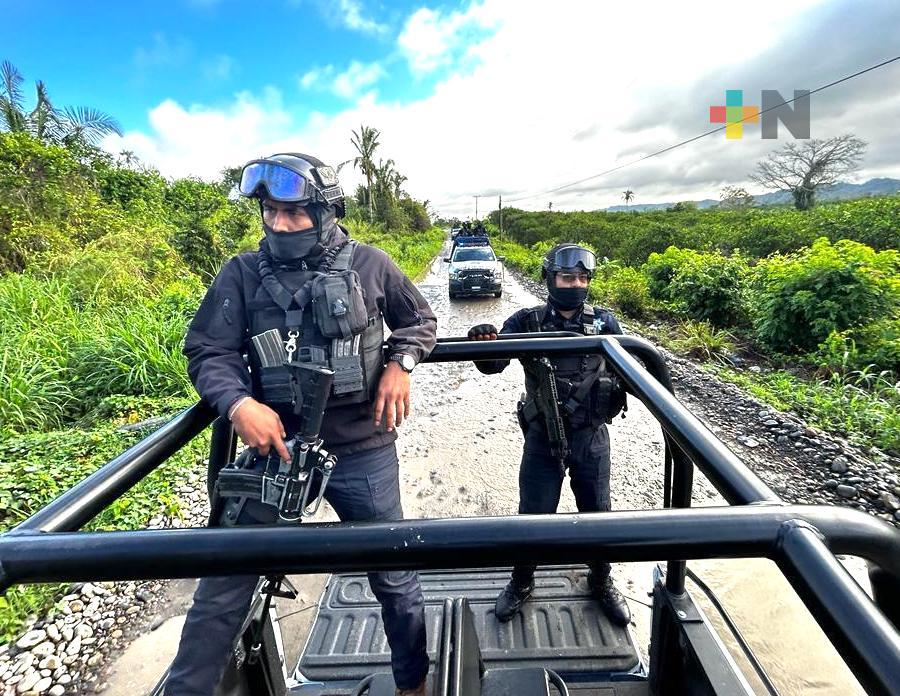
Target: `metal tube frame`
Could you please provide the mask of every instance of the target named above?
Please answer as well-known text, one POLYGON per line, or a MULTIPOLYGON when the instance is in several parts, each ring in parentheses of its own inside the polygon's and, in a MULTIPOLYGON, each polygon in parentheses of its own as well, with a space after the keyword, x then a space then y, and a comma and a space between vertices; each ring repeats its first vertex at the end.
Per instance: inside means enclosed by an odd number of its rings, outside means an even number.
MULTIPOLYGON (((257 573, 315 572, 404 568, 485 567, 519 562, 560 563, 583 561, 601 554, 612 561, 670 560, 665 589, 674 598, 683 593, 685 558, 766 557, 775 560, 868 691, 889 693, 900 670, 900 640, 895 592, 900 575, 900 531, 859 511, 809 506, 784 506, 776 495, 674 397, 668 371, 659 352, 648 341, 630 336, 529 335, 504 336, 502 341, 470 342, 464 338, 441 339, 427 362, 510 359, 528 356, 602 352, 633 394, 641 399, 662 425, 674 462, 670 509, 571 515, 530 516, 528 526, 516 518, 478 518, 292 527, 168 530, 98 533, 67 533, 79 528, 207 426, 216 415, 201 403, 187 410, 0 538, 0 591, 15 583, 86 579, 125 579, 257 573), (878 584, 876 595, 895 625, 862 592, 824 544, 826 540, 834 553, 853 553, 876 565, 878 584), (729 502, 739 507, 689 509, 690 503, 693 463, 697 465, 729 502)), ((220 419, 214 429, 210 466, 217 465, 233 453, 234 439, 230 424, 220 419)))
POLYGON ((201 402, 186 409, 146 438, 142 440, 77 484, 33 515, 1 536, 26 533, 75 531, 84 525, 151 472, 208 426, 216 416, 210 408, 201 402))

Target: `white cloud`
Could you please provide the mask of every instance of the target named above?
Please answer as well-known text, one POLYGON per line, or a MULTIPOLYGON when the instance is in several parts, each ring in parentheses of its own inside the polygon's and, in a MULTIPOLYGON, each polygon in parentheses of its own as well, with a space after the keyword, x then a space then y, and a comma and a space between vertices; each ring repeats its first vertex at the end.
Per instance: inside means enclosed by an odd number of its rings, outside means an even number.
MULTIPOLYGON (((887 3, 858 14, 849 0, 813 6, 812 0, 790 3, 779 0, 760 0, 751 12, 725 12, 716 0, 686 6, 667 2, 620 5, 557 1, 551 14, 541 6, 502 0, 486 0, 451 14, 417 11, 403 29, 409 63, 424 69, 461 54, 476 57, 465 74, 458 72, 439 81, 430 95, 407 104, 387 101, 372 93, 355 96, 380 77, 360 62, 341 73, 354 102, 335 114, 314 113, 299 124, 273 95, 243 95, 227 110, 163 103, 151 112, 151 133, 126 133, 127 144, 113 144, 110 150, 130 149, 168 174, 215 176, 222 167, 284 148, 311 152, 334 164, 354 156, 349 133, 364 123, 382 131, 380 156, 393 158, 399 170, 409 177, 406 187, 415 197, 431 200, 442 213, 473 215, 475 194, 503 194, 504 203, 595 174, 708 129, 708 106, 722 100, 726 88, 806 89, 828 81, 809 69, 824 70, 833 79, 879 61, 878 46, 896 44, 900 11, 887 3), (848 54, 829 39, 843 34, 850 16, 862 24, 853 31, 868 41, 848 54), (817 61, 802 60, 806 42, 837 47, 817 61), (494 30, 458 41, 462 26, 494 30), (741 21, 741 42, 734 42, 734 22, 741 21), (429 50, 428 31, 439 49, 429 50)), ((632 188, 639 202, 716 198, 723 184, 744 184, 757 159, 784 143, 760 140, 757 130, 738 142, 714 135, 659 157, 561 192, 530 197, 517 205, 531 209, 591 209, 621 203, 621 191, 632 188)), ((896 82, 900 69, 896 63, 866 83, 867 75, 827 92, 845 108, 830 107, 825 99, 813 102, 814 136, 825 137, 849 130, 871 143, 863 175, 900 174, 900 145, 889 125, 897 121, 898 102, 884 86, 896 82)), ((298 78, 305 88, 324 90, 339 74, 330 64, 298 78)), ((345 167, 340 174, 348 192, 358 181, 358 174, 345 167)), ((478 208, 496 207, 496 200, 482 198, 478 208)))
POLYGON ((333 89, 334 93, 347 99, 357 96, 361 90, 377 82, 386 73, 379 63, 364 64, 357 61, 352 61, 349 68, 335 77, 333 89))
POLYGON ((372 85, 382 78, 386 73, 383 67, 377 62, 366 64, 353 60, 344 72, 338 73, 336 68, 330 64, 323 67, 315 67, 308 71, 299 78, 300 87, 307 90, 328 91, 341 98, 350 100, 358 97, 364 89, 372 85))
POLYGON ((379 23, 372 19, 364 16, 361 5, 357 0, 339 0, 339 8, 342 18, 344 24, 347 28, 365 33, 381 34, 387 31, 388 27, 379 23))
POLYGON ((330 64, 323 67, 315 67, 306 72, 300 79, 300 86, 304 89, 309 89, 321 86, 324 80, 333 76, 335 70, 333 65, 330 64))
POLYGON ((420 8, 409 17, 397 41, 413 72, 418 73, 426 73, 448 64, 459 50, 467 47, 469 41, 476 37, 476 32, 492 26, 498 18, 483 4, 473 3, 464 11, 455 11, 445 14, 438 10, 433 10, 426 7, 420 8))
POLYGON ((163 174, 174 177, 197 176, 208 179, 215 179, 222 169, 270 153, 274 143, 286 138, 291 129, 291 118, 283 106, 280 95, 275 89, 268 89, 260 98, 245 93, 238 96, 235 104, 227 110, 208 109, 203 107, 186 108, 168 99, 156 107, 149 113, 150 133, 128 132, 123 136, 109 136, 104 142, 105 149, 114 152, 130 150, 142 161, 156 166, 163 174))

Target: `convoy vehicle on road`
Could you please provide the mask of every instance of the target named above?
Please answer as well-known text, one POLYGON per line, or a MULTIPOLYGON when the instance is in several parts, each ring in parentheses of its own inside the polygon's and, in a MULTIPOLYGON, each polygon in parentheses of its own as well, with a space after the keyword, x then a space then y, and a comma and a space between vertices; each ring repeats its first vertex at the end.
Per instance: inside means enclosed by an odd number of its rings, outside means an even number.
POLYGON ((492 247, 488 243, 480 244, 469 244, 457 246, 450 257, 445 257, 444 261, 448 264, 448 290, 450 299, 491 294, 498 298, 502 296, 503 282, 504 278, 503 257, 496 256, 492 247))

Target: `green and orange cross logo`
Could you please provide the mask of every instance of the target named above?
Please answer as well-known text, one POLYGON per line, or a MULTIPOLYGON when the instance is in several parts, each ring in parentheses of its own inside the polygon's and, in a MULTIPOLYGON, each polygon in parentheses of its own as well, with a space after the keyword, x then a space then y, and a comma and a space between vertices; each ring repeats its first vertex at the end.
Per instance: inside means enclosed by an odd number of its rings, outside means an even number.
POLYGON ((725 123, 726 139, 742 139, 744 123, 759 123, 759 106, 743 106, 743 90, 726 90, 726 106, 710 106, 710 123, 725 123))

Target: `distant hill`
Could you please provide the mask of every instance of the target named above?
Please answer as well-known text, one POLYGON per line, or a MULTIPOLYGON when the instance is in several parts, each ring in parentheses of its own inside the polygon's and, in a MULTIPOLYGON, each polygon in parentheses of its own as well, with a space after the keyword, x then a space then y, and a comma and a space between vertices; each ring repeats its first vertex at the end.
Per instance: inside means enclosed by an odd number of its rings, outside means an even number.
MULTIPOLYGON (((830 186, 820 187, 816 194, 817 201, 826 201, 852 199, 871 196, 896 195, 900 189, 900 180, 891 178, 874 178, 862 184, 840 183, 830 186)), ((757 206, 792 204, 792 196, 787 192, 773 192, 754 196, 755 201, 757 206)), ((675 201, 666 203, 633 204, 629 206, 619 205, 609 207, 603 210, 609 212, 642 211, 665 209, 675 205, 675 201)), ((718 205, 720 201, 711 199, 704 199, 699 201, 694 201, 699 209, 709 208, 718 205)))

